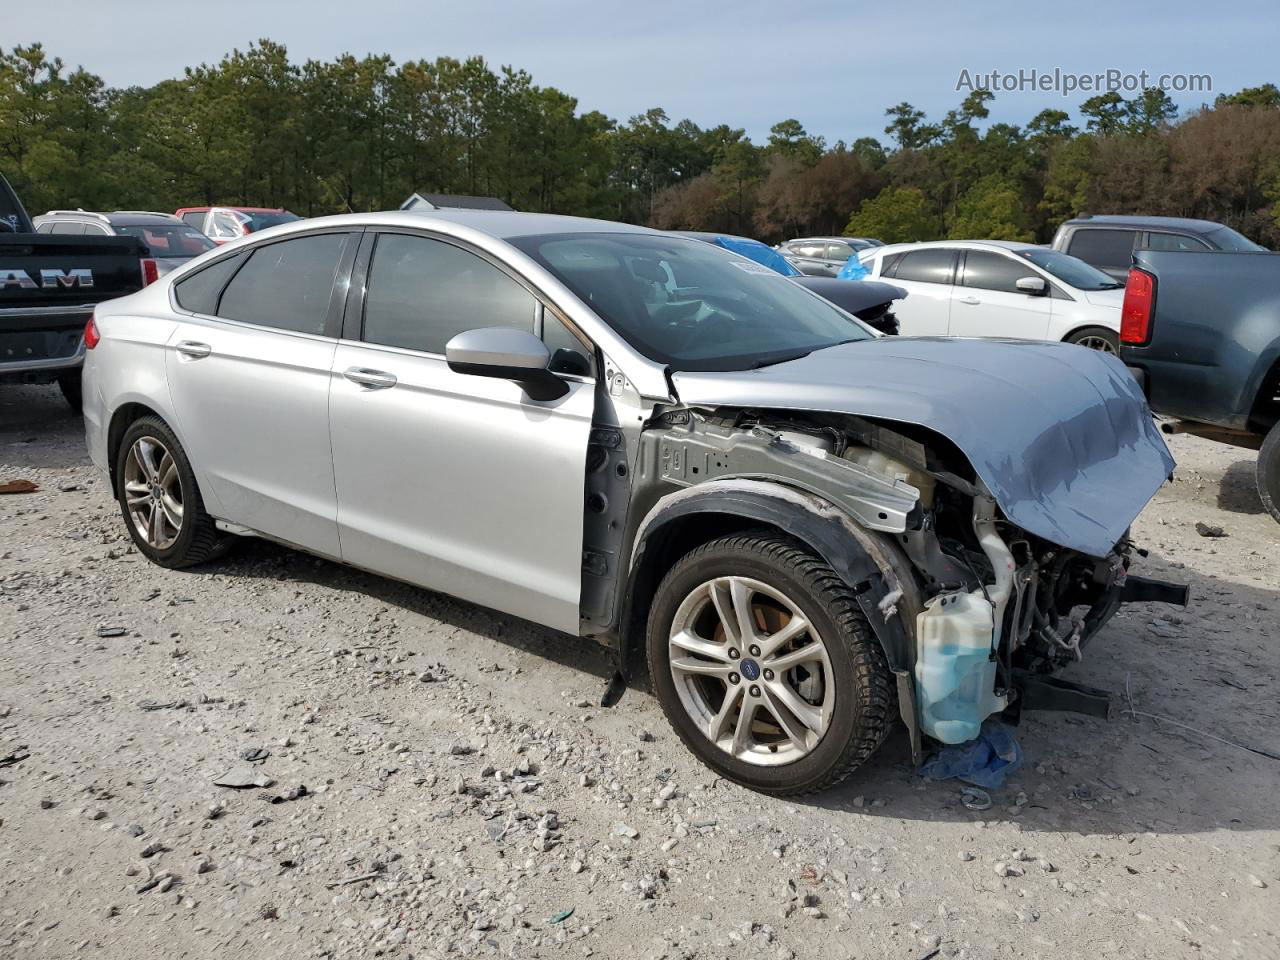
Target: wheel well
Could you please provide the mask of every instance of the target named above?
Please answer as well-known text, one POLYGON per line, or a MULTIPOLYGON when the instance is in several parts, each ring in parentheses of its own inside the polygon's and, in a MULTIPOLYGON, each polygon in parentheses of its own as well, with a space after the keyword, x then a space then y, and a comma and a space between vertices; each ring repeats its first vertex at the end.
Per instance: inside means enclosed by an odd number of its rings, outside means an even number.
POLYGON ((732 513, 699 512, 665 524, 648 537, 638 567, 630 574, 626 608, 620 631, 622 657, 628 658, 644 648, 644 636, 650 604, 661 580, 679 559, 703 544, 748 529, 770 530, 790 536, 782 527, 732 513))
POLYGON ((107 445, 107 462, 113 490, 115 486, 116 462, 120 445, 125 433, 134 422, 146 416, 154 416, 163 420, 157 412, 141 403, 126 403, 116 410, 112 417, 108 430, 107 445))
POLYGON ((1074 337, 1088 331, 1102 331, 1118 337, 1117 333, 1109 328, 1098 324, 1086 324, 1073 329, 1063 336, 1062 342, 1068 342, 1074 337))
POLYGON ((1251 427, 1265 434, 1275 424, 1280 421, 1280 360, 1276 360, 1263 379, 1250 412, 1249 423, 1251 427))

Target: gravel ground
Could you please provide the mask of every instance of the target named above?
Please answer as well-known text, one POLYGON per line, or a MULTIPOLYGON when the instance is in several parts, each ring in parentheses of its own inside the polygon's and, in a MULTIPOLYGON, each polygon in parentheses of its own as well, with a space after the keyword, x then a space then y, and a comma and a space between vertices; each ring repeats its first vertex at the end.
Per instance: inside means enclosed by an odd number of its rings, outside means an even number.
MULTIPOLYGON (((250 541, 210 568, 178 573, 149 565, 132 549, 108 489, 86 460, 80 426, 53 389, 0 387, 0 479, 33 479, 40 492, 0 497, 0 758, 29 755, 0 767, 0 957, 440 957, 444 956, 690 958, 1280 957, 1280 763, 1143 716, 1102 721, 1059 714, 1031 715, 1018 732, 1028 760, 984 814, 965 809, 955 782, 926 782, 911 772, 901 735, 844 785, 803 803, 769 800, 717 779, 684 750, 644 688, 631 689, 614 709, 596 707, 611 663, 602 648, 441 596, 250 541), (270 778, 271 786, 232 789, 213 782, 234 769, 270 778)), ((1181 468, 1135 525, 1136 540, 1151 551, 1136 572, 1191 582, 1196 600, 1189 610, 1133 604, 1110 624, 1069 677, 1131 695, 1133 708, 1280 752, 1278 526, 1261 511, 1246 453, 1181 436, 1172 445, 1181 468), (1223 527, 1222 539, 1199 536, 1196 521, 1223 527)))

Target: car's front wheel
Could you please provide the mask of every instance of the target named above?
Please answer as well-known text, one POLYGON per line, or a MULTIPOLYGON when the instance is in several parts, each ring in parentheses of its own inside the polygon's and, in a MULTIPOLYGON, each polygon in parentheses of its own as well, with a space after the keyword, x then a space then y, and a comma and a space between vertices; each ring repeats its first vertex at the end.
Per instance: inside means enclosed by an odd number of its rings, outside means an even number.
POLYGON ((651 682, 666 716, 688 747, 713 769, 737 783, 775 795, 796 795, 819 791, 839 782, 870 757, 886 738, 895 715, 893 679, 881 650, 850 589, 828 564, 803 544, 768 530, 722 538, 697 548, 675 564, 656 591, 648 622, 647 651, 651 682))
POLYGON ((1280 522, 1280 421, 1268 431, 1260 450, 1255 470, 1257 486, 1262 503, 1274 519, 1280 522))
POLYGON ((155 417, 145 417, 136 421, 126 430, 117 454, 115 476, 117 498, 130 535, 138 549, 153 562, 169 568, 188 567, 208 560, 218 552, 222 539, 211 517, 206 513, 189 460, 173 432, 163 421, 155 417))

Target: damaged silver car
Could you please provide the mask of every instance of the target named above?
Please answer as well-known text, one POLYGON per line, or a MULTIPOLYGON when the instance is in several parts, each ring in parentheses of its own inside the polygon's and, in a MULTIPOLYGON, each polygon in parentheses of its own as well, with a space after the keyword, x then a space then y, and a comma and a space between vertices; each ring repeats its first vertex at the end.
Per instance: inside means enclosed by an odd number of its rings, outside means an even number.
POLYGON ((882 337, 848 313, 763 266, 699 241, 603 221, 492 211, 348 215, 285 225, 224 246, 130 297, 99 305, 85 337, 84 402, 88 450, 109 477, 137 549, 165 567, 208 562, 236 537, 260 536, 609 644, 617 653, 619 695, 630 662, 644 652, 654 693, 677 733, 702 760, 729 779, 775 795, 814 792, 837 782, 873 755, 901 719, 917 760, 929 739, 951 744, 975 737, 985 717, 1037 708, 1106 712, 1107 695, 1051 676, 1083 655, 1090 640, 1125 600, 1186 601, 1183 588, 1133 576, 1128 526, 1174 468, 1135 384, 1115 358, 1063 344, 882 337))

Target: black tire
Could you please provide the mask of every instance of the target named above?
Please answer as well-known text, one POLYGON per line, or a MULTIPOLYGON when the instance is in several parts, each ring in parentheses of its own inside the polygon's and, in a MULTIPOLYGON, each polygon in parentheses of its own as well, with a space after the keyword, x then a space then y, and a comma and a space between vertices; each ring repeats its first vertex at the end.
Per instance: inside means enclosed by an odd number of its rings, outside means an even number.
POLYGON ((78 413, 82 411, 82 384, 81 371, 78 369, 59 376, 57 382, 64 398, 71 408, 78 413))
POLYGON ((819 792, 841 781, 872 756, 888 736, 897 713, 895 685, 883 653, 859 607, 853 592, 829 565, 804 544, 769 530, 756 530, 707 543, 681 558, 666 575, 653 598, 647 627, 647 657, 652 687, 670 723, 690 750, 717 773, 746 787, 775 796, 793 796, 819 792), (763 766, 739 759, 712 743, 682 704, 670 666, 669 632, 681 602, 703 583, 720 576, 751 577, 783 593, 792 600, 825 641, 835 686, 835 703, 830 724, 816 745, 805 756, 783 765, 763 766))
POLYGON ((1271 427, 1260 449, 1255 469, 1258 492, 1264 507, 1273 518, 1280 523, 1280 421, 1271 427))
POLYGON ((1087 346, 1094 349, 1099 349, 1118 356, 1119 348, 1119 339, 1116 333, 1108 329, 1100 327, 1086 327, 1071 333, 1063 342, 1087 346), (1097 341, 1104 341, 1108 346, 1104 348, 1098 345, 1097 341))
POLYGON ((161 419, 148 415, 132 423, 125 432, 116 455, 115 472, 116 497, 126 526, 135 545, 152 562, 167 568, 185 568, 205 562, 221 553, 226 541, 206 511, 188 458, 174 433, 161 419), (126 501, 125 486, 126 462, 135 443, 141 438, 155 438, 172 456, 177 471, 183 509, 182 524, 172 544, 162 549, 148 543, 135 526, 126 501))

